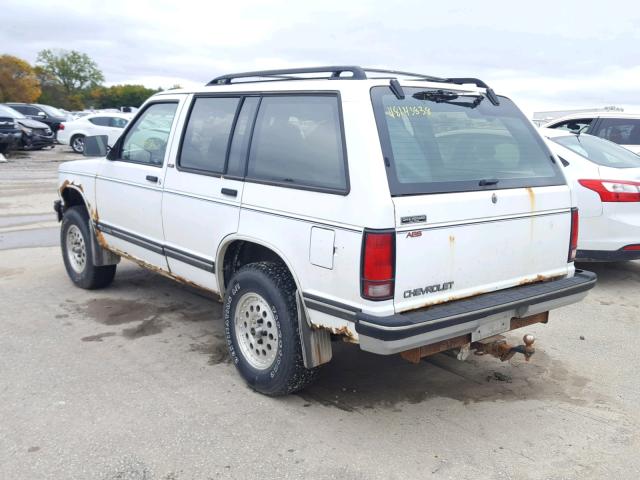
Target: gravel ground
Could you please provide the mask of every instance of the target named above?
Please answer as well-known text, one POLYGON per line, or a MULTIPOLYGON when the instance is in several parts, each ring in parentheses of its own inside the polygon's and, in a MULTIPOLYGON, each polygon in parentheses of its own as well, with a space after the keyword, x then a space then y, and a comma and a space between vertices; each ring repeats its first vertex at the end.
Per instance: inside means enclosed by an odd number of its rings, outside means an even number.
POLYGON ((413 366, 396 357, 375 357, 347 344, 335 344, 333 362, 325 367, 318 383, 303 393, 280 399, 266 398, 247 389, 227 359, 220 305, 215 299, 123 261, 112 288, 91 292, 74 288, 65 275, 58 246, 58 231, 51 206, 55 196, 55 170, 61 160, 82 158, 59 146, 52 151, 15 155, 0 167, 0 479, 87 479, 338 478, 449 478, 534 479, 637 478, 640 473, 640 383, 637 375, 640 363, 633 349, 640 343, 639 311, 640 266, 639 262, 582 266, 599 273, 600 282, 584 302, 553 312, 549 324, 526 329, 537 336, 537 351, 530 364, 517 357, 505 364, 482 356, 461 363, 448 355, 438 355, 413 366))

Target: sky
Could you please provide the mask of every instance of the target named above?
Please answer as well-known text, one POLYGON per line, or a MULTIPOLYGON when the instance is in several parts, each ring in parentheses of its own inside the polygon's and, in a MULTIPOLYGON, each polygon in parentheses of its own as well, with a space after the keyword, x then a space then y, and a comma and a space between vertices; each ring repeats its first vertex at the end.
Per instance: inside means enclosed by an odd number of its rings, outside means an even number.
POLYGON ((167 88, 177 83, 185 86, 200 85, 220 74, 261 69, 321 65, 356 65, 413 71, 438 76, 469 76, 481 78, 499 93, 513 98, 529 116, 533 111, 599 107, 614 105, 640 113, 640 3, 636 0, 615 0, 592 2, 588 0, 472 1, 401 1, 377 0, 271 1, 112 0, 92 1, 0 0, 0 53, 15 55, 33 63, 41 49, 75 49, 91 56, 105 75, 107 84, 131 83, 167 88))

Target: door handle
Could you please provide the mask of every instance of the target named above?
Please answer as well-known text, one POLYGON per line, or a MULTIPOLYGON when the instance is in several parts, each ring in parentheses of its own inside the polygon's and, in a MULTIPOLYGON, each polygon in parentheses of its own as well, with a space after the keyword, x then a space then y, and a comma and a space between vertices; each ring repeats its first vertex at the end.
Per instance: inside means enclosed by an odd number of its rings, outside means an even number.
POLYGON ((222 188, 221 191, 222 194, 230 196, 236 197, 238 193, 237 190, 233 189, 226 188, 222 188))
POLYGON ((158 178, 157 176, 147 175, 146 178, 147 181, 151 182, 156 183, 158 182, 158 178))

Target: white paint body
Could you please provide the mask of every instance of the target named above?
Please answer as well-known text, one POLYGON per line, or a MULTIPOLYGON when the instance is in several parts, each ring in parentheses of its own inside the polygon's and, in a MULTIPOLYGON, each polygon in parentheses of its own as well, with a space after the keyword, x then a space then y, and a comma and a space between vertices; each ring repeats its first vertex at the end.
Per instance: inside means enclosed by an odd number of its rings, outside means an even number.
POLYGON ((58 130, 57 135, 57 139, 59 143, 69 145, 72 138, 77 135, 87 136, 104 135, 108 135, 108 145, 112 147, 125 129, 111 126, 96 125, 91 121, 97 118, 113 118, 122 119, 128 121, 132 118, 132 114, 105 113, 100 114, 92 114, 84 116, 68 122, 63 122, 64 129, 58 130))
MULTIPOLYGON (((103 235, 109 246, 173 275, 223 295, 225 290, 220 280, 226 247, 234 240, 248 240, 267 247, 280 256, 291 271, 300 291, 362 310, 370 315, 385 316, 435 303, 515 286, 545 277, 573 276, 574 268, 567 260, 569 244, 572 201, 568 185, 392 198, 390 193, 370 95, 372 86, 388 85, 388 80, 297 81, 219 85, 192 91, 172 91, 156 95, 148 101, 175 100, 179 102, 162 166, 154 167, 104 159, 71 161, 60 166, 60 186, 66 181, 81 186, 92 216, 105 224, 126 230, 151 241, 179 249, 215 263, 215 273, 199 269, 174 258, 169 258, 111 235, 103 235), (347 196, 184 172, 175 167, 181 134, 194 93, 216 94, 233 92, 292 91, 339 91, 342 110, 350 186, 347 196), (360 290, 361 253, 364 228, 397 230, 395 298, 383 301, 363 300, 360 290), (418 298, 404 299, 403 290, 454 281, 453 289, 418 298), (426 214, 429 223, 419 227, 401 227, 400 216, 426 214), (221 194, 222 187, 238 191, 236 197, 221 194), (409 230, 421 230, 421 237, 406 237, 409 230), (148 174, 160 177, 156 185, 145 179, 148 174), (494 192, 498 202, 491 201, 494 192)), ((352 322, 310 308, 307 313, 313 324, 331 328, 347 327, 357 339, 352 322)), ((411 81, 405 85, 441 88, 442 84, 411 81)), ((465 85, 465 92, 476 89, 465 85)))
POLYGON ((547 143, 553 152, 558 156, 566 160, 569 164, 562 167, 569 181, 580 212, 580 226, 578 244, 578 251, 617 251, 626 246, 634 244, 640 244, 640 202, 602 202, 600 196, 595 192, 581 185, 577 180, 584 179, 616 180, 623 181, 640 182, 640 168, 615 168, 596 164, 583 156, 568 148, 553 141, 551 139, 574 134, 564 131, 545 128, 541 130, 544 136, 550 139, 547 143))

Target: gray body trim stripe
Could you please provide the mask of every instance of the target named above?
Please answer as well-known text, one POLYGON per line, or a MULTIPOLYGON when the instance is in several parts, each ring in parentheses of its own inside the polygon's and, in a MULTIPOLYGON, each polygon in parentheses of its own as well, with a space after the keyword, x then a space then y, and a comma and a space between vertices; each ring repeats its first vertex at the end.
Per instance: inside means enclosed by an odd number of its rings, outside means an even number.
POLYGON ((135 245, 145 248, 154 252, 180 261, 190 265, 207 271, 211 273, 215 273, 215 262, 179 249, 143 238, 137 235, 119 228, 106 225, 101 222, 96 222, 95 227, 102 232, 129 242, 135 245))

